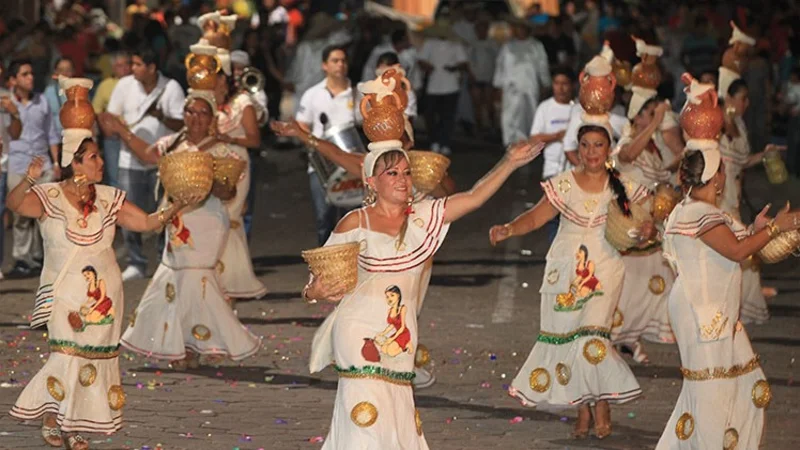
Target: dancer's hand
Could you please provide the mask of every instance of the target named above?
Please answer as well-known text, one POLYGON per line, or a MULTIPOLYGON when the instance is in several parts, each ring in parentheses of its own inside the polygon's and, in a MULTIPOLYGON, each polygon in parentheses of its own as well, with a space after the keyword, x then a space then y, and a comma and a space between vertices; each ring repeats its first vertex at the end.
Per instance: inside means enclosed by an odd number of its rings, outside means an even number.
POLYGON ((306 291, 306 296, 310 299, 323 299, 332 302, 338 302, 343 298, 346 292, 346 288, 342 282, 330 282, 324 275, 314 276, 314 279, 306 291))
POLYGON ((765 206, 760 212, 755 219, 753 226, 754 228, 754 232, 758 232, 764 228, 771 219, 767 214, 771 206, 771 203, 765 206))
POLYGON ((496 225, 491 228, 489 232, 489 236, 490 242, 492 246, 496 246, 498 243, 508 239, 514 234, 510 225, 511 224, 505 224, 503 225, 496 225))
POLYGON ((790 205, 788 201, 786 205, 776 216, 774 220, 781 232, 790 231, 800 229, 800 212, 790 212, 790 205))
POLYGON ((44 159, 41 157, 36 157, 32 159, 32 160, 25 174, 34 180, 38 180, 42 175, 43 171, 44 159))
POLYGON ((280 121, 271 121, 270 126, 271 130, 279 136, 284 137, 303 137, 306 133, 301 129, 296 121, 290 121, 286 122, 280 121))
POLYGON ((544 148, 545 144, 540 142, 540 143, 533 144, 523 141, 509 147, 505 157, 515 170, 530 162, 540 154, 544 148))
POLYGON ((639 227, 637 231, 638 233, 638 239, 641 246, 649 245, 651 241, 656 237, 657 231, 652 221, 644 221, 639 227))

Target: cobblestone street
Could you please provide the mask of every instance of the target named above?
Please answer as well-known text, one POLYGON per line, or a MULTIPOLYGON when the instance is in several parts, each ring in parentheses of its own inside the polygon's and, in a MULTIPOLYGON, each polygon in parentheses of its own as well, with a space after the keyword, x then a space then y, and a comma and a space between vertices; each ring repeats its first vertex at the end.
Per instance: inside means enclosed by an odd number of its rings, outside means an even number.
MULTIPOLYGON (((492 249, 487 240, 489 226, 504 222, 539 199, 538 177, 540 161, 516 175, 486 207, 454 225, 436 258, 431 285, 419 320, 420 342, 430 347, 437 384, 416 394, 428 444, 435 450, 488 449, 653 449, 670 415, 681 386, 677 345, 645 344, 652 362, 643 366, 629 360, 645 394, 638 400, 612 409, 614 434, 606 440, 573 441, 570 437, 575 411, 549 412, 523 408, 504 391, 526 359, 539 329, 539 290, 547 244, 545 231, 537 232, 492 249)), ((337 378, 331 369, 309 376, 307 364, 313 333, 333 306, 305 304, 299 297, 308 273, 299 251, 317 246, 304 163, 297 151, 270 151, 267 160, 258 162, 261 175, 251 247, 256 270, 271 292, 262 300, 236 303, 239 319, 264 340, 261 352, 239 364, 176 373, 163 362, 145 359, 124 351, 120 357, 127 400, 122 431, 110 437, 91 435, 92 449, 155 449, 159 443, 164 450, 320 449, 330 423, 337 378)), ((781 292, 770 304, 772 318, 767 324, 747 326, 775 395, 768 410, 764 449, 796 449, 800 440, 800 386, 795 380, 798 376, 800 340, 800 264, 794 258, 774 266, 764 266, 765 284, 774 285, 781 292)), ((24 426, 6 414, 21 391, 48 356, 44 330, 27 329, 37 279, 0 281, 0 411, 0 449, 45 448, 38 426, 24 426)), ((500 149, 483 150, 474 145, 454 153, 451 172, 461 189, 467 188, 500 158, 500 149)), ((761 168, 749 172, 745 190, 749 201, 757 210, 769 200, 776 206, 790 197, 800 207, 800 183, 796 178, 781 186, 769 185, 761 168)), ((125 285, 125 316, 130 316, 146 287, 147 279, 125 285)), ((146 244, 150 252, 150 274, 156 267, 155 238, 151 235, 146 244)))

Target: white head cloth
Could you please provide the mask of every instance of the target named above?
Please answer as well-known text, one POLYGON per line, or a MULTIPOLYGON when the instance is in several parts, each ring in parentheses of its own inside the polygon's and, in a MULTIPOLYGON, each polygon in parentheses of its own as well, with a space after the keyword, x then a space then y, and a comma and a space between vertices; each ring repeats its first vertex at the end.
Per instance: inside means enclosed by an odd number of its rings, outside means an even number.
POLYGON ((91 79, 83 78, 69 78, 59 75, 58 79, 59 85, 59 95, 64 95, 67 90, 75 86, 80 86, 90 90, 93 86, 93 82, 91 79))
POLYGON ((217 112, 217 104, 215 94, 213 90, 189 89, 186 98, 184 105, 187 105, 193 100, 199 99, 207 102, 210 106, 212 111, 212 115, 215 116, 217 112))
POLYGON ((221 14, 217 11, 207 13, 200 16, 197 21, 197 24, 199 28, 203 29, 207 22, 212 21, 218 24, 220 23, 221 14))
POLYGON ((599 55, 601 57, 607 61, 608 63, 612 63, 615 59, 615 55, 613 51, 610 46, 608 41, 604 41, 603 47, 599 55))
POLYGON ((638 58, 644 55, 650 55, 658 57, 662 56, 663 52, 663 48, 659 46, 653 45, 648 45, 645 41, 641 39, 636 37, 631 37, 635 42, 636 50, 638 58))
POLYGON ((704 161, 704 168, 701 178, 701 183, 707 183, 716 174, 719 169, 721 161, 721 153, 719 149, 719 143, 717 140, 703 139, 689 139, 686 143, 686 150, 693 151, 701 151, 704 161))
POLYGON ((611 64, 607 59, 600 55, 594 57, 585 65, 584 70, 585 73, 591 76, 606 76, 612 72, 612 68, 611 64))
POLYGON ((405 150, 402 149, 402 143, 399 141, 382 141, 369 144, 370 150, 364 158, 362 176, 365 183, 366 183, 367 178, 374 176, 374 171, 378 160, 383 154, 394 151, 401 152, 408 162, 409 161, 409 157, 405 150), (373 144, 385 144, 380 146, 374 147, 373 144))
POLYGON ((200 54, 213 56, 217 56, 217 47, 207 44, 197 43, 190 46, 190 52, 196 54, 200 54))
POLYGON ((231 57, 231 53, 226 49, 221 48, 217 48, 217 55, 220 61, 222 69, 225 75, 230 76, 232 73, 231 57))
POLYGON ((591 115, 584 112, 581 117, 581 123, 578 129, 580 131, 581 128, 588 126, 597 126, 605 129, 609 139, 609 148, 613 149, 615 146, 614 133, 610 123, 608 114, 591 115))
POLYGON ((406 73, 401 64, 397 64, 380 68, 376 68, 375 72, 377 77, 381 77, 384 73, 390 69, 394 69, 403 76, 406 76, 406 73))
POLYGON ((235 26, 238 19, 238 15, 233 14, 229 15, 220 16, 219 19, 220 24, 228 28, 228 32, 234 31, 235 26))
POLYGON ((756 45, 756 40, 752 37, 746 34, 739 29, 736 25, 734 21, 729 21, 732 28, 732 35, 729 40, 729 44, 733 44, 739 42, 752 46, 756 45))
POLYGON ((62 152, 60 165, 65 168, 71 164, 80 145, 84 140, 93 138, 92 130, 80 128, 62 129, 62 152))
POLYGON ((632 119, 637 116, 646 102, 657 95, 657 91, 655 90, 634 85, 632 88, 632 95, 628 105, 627 118, 632 119))

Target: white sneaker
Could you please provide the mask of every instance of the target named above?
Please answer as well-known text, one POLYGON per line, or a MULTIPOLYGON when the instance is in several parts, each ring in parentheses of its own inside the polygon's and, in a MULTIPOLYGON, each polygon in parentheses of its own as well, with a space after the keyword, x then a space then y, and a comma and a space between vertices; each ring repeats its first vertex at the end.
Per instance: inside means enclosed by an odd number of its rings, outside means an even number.
POLYGON ((436 153, 439 153, 441 148, 439 143, 433 143, 431 146, 431 150, 436 153))
POLYGON ((413 380, 413 386, 418 389, 424 389, 429 387, 433 385, 436 381, 435 376, 430 372, 423 368, 414 367, 415 378, 413 380))
POLYGON ((122 272, 122 278, 123 282, 137 279, 141 279, 145 277, 145 275, 138 267, 134 266, 129 266, 122 272))
POLYGON ((452 152, 449 147, 445 146, 444 146, 442 147, 441 148, 440 153, 445 156, 449 156, 453 153, 452 152))

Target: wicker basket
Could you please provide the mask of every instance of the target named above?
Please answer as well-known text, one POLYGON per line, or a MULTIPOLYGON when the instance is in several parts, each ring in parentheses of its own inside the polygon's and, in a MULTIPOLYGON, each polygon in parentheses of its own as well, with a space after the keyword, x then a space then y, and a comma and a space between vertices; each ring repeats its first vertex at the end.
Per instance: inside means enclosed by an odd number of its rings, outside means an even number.
POLYGON ((229 188, 234 188, 247 167, 247 162, 239 159, 228 157, 222 158, 214 158, 214 182, 222 184, 229 188))
POLYGON ((411 169, 413 186, 420 192, 426 194, 434 190, 442 181, 450 164, 450 160, 445 156, 429 151, 408 151, 411 169))
POLYGON ((773 239, 764 247, 758 252, 758 256, 764 263, 771 264, 777 263, 787 258, 800 248, 800 231, 792 231, 781 233, 773 239))
POLYGON ((213 158, 210 154, 203 152, 182 152, 169 154, 159 159, 159 172, 160 178, 168 195, 176 200, 188 203, 192 199, 196 200, 205 198, 211 190, 214 176, 214 165, 213 158))
POLYGON ((309 266, 312 273, 316 276, 323 276, 331 283, 342 282, 346 288, 346 292, 350 292, 355 289, 358 281, 358 256, 360 251, 360 247, 359 243, 349 243, 347 244, 333 245, 302 251, 302 256, 309 266))
POLYGON ((631 217, 626 217, 614 199, 609 203, 606 227, 605 236, 609 243, 619 251, 626 251, 636 246, 639 242, 635 233, 643 223, 652 219, 648 211, 642 206, 638 204, 631 204, 631 217))

